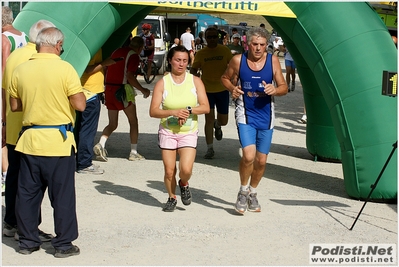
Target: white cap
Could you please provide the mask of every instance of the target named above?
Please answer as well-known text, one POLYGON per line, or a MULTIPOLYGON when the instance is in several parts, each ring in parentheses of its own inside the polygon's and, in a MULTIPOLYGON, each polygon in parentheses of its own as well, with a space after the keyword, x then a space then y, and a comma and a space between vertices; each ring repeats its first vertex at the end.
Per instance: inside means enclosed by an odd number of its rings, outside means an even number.
POLYGON ((236 34, 233 34, 232 38, 240 38, 240 35, 238 33, 234 33, 236 34))

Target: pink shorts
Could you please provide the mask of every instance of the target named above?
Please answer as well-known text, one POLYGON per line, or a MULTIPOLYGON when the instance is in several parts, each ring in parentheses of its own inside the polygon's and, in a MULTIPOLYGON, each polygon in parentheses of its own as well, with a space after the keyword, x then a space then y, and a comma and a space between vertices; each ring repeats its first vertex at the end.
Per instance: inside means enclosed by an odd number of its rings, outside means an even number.
POLYGON ((161 149, 169 149, 174 150, 179 148, 188 147, 196 148, 197 144, 198 136, 198 130, 192 133, 184 134, 175 134, 171 132, 168 131, 162 127, 160 127, 158 133, 158 144, 161 149))

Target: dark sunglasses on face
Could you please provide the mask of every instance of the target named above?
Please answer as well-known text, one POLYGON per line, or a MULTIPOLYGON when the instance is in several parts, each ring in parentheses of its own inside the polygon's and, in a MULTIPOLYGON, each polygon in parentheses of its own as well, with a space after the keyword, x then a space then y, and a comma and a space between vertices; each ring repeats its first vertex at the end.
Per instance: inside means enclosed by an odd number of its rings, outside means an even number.
POLYGON ((61 46, 60 56, 61 55, 62 55, 64 51, 63 47, 61 46))
POLYGON ((211 36, 207 36, 206 39, 216 39, 219 37, 216 35, 209 35, 211 36))

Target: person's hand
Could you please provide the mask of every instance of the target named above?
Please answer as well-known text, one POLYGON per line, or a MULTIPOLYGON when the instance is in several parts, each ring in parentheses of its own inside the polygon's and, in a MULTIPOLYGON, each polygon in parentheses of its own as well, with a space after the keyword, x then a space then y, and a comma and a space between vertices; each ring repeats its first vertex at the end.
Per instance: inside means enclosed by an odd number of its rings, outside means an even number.
POLYGON ((179 126, 181 126, 186 123, 187 120, 190 114, 188 110, 186 109, 179 109, 177 113, 178 120, 179 126))
POLYGON ((178 123, 180 127, 185 124, 186 120, 187 119, 179 118, 178 121, 178 123))
POLYGON ((241 95, 245 93, 241 90, 241 86, 239 85, 235 87, 231 93, 232 93, 232 98, 234 99, 236 99, 241 95))
POLYGON ((143 88, 142 93, 143 93, 143 97, 146 98, 148 98, 150 95, 151 91, 149 89, 145 88, 143 88))
POLYGON ((264 87, 264 92, 268 95, 276 95, 277 91, 277 89, 272 85, 274 84, 268 84, 264 81, 262 81, 262 83, 264 87))

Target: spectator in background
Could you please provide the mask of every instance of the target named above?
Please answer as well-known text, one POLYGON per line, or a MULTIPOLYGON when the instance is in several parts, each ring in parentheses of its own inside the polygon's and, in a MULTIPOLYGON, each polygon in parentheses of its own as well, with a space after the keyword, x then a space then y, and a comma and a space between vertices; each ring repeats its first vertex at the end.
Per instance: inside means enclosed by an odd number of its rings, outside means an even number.
POLYGON ((247 51, 248 50, 248 46, 247 41, 246 31, 244 31, 241 39, 243 48, 244 48, 244 51, 247 51))
POLYGON ((276 37, 273 42, 273 50, 274 48, 273 53, 276 54, 278 56, 279 56, 280 48, 281 45, 282 47, 283 43, 280 37, 276 37))
POLYGON ((235 33, 232 37, 233 43, 226 46, 231 50, 232 55, 238 54, 240 54, 244 53, 244 49, 239 43, 241 39, 239 34, 237 33, 235 33))
POLYGON ((206 45, 206 41, 204 37, 204 32, 202 31, 200 31, 197 38, 201 39, 200 40, 200 44, 204 47, 206 45))
MULTIPOLYGON (((229 42, 229 44, 232 44, 234 40, 233 39, 234 34, 238 34, 239 36, 237 28, 232 28, 232 32, 229 42)), ((239 45, 241 45, 241 38, 239 41, 239 45)))
POLYGON ((179 38, 175 38, 174 41, 175 42, 171 45, 170 49, 175 47, 179 45, 180 41, 179 38))
POLYGON ((224 29, 220 30, 216 24, 212 26, 212 27, 216 29, 218 33, 218 43, 224 45, 226 45, 227 33, 224 29))
POLYGON ((190 55, 190 59, 191 65, 193 61, 194 63, 195 48, 194 37, 191 31, 190 27, 186 27, 186 32, 181 35, 180 40, 180 45, 182 45, 189 51, 190 55))
POLYGON ((148 62, 147 66, 148 66, 147 72, 147 76, 150 77, 152 70, 152 66, 151 62, 153 61, 155 49, 155 39, 153 35, 150 31, 152 26, 146 23, 142 25, 142 32, 139 37, 142 37, 144 41, 144 45, 143 52, 144 56, 148 58, 148 62))
POLYGON ((196 53, 200 50, 205 46, 205 42, 203 36, 204 32, 202 31, 200 31, 198 36, 195 40, 195 53, 196 53))
POLYGON ((294 61, 287 47, 286 47, 284 43, 282 47, 282 52, 284 52, 285 61, 286 75, 286 82, 288 86, 288 92, 293 92, 295 89, 296 70, 296 66, 294 61))
POLYGON ((201 44, 201 40, 200 38, 196 38, 195 41, 195 54, 200 50, 202 49, 203 45, 201 44))

